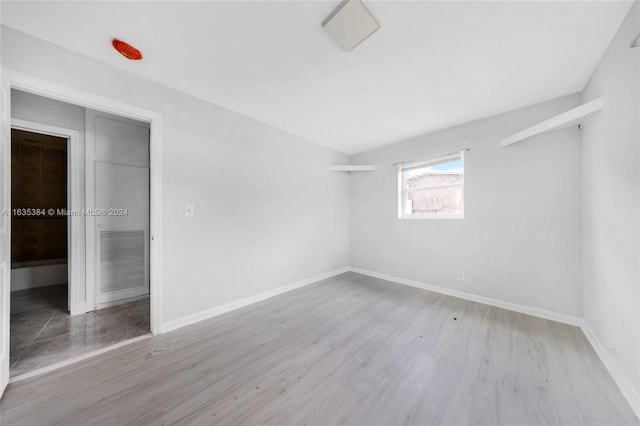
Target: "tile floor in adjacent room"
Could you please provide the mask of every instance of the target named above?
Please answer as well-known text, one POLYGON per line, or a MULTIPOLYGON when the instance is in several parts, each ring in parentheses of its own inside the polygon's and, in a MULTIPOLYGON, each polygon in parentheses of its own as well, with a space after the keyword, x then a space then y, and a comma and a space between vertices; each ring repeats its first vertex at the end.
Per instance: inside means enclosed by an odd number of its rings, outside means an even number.
POLYGON ((16 291, 11 293, 10 342, 10 373, 13 377, 45 367, 133 338, 150 333, 149 299, 119 305, 79 315, 70 316, 67 309, 67 284, 16 291))

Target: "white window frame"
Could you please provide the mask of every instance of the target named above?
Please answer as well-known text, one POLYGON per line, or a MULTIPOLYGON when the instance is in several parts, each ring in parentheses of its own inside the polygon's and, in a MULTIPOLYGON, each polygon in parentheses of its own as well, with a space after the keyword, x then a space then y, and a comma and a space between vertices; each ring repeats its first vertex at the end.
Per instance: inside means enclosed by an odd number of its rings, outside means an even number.
POLYGON ((406 162, 397 163, 398 189, 398 219, 464 219, 464 177, 465 173, 464 160, 464 150, 437 155, 424 159, 406 162), (407 168, 423 167, 427 167, 435 164, 457 159, 458 158, 462 159, 463 168, 462 172, 463 178, 462 183, 444 185, 420 188, 413 188, 412 191, 421 190, 430 190, 442 188, 454 187, 461 186, 461 213, 455 214, 406 214, 405 203, 408 197, 406 196, 408 191, 404 184, 403 173, 407 168))

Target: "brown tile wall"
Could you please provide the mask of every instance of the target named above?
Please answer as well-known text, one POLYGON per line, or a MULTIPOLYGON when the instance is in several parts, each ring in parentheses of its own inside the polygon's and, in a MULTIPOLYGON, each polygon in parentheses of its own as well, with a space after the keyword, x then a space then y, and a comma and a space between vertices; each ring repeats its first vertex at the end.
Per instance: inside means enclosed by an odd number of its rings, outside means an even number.
MULTIPOLYGON (((13 129, 12 134, 12 209, 64 209, 67 205, 67 156, 65 139, 46 136, 13 129)), ((22 216, 13 214, 12 219, 12 263, 18 263, 65 259, 67 255, 67 217, 54 215, 22 216)))

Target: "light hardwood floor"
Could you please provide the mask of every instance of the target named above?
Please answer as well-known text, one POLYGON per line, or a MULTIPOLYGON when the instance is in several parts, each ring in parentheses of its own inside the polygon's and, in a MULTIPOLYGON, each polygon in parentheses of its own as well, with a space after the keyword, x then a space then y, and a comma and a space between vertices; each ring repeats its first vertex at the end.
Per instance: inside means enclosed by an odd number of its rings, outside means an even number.
POLYGON ((526 425, 547 424, 570 425, 617 425, 640 424, 579 328, 351 273, 348 273, 176 331, 137 342, 45 375, 9 385, 0 405, 1 425, 82 424, 304 424, 317 425, 340 424, 379 425, 405 424, 426 425, 526 425))

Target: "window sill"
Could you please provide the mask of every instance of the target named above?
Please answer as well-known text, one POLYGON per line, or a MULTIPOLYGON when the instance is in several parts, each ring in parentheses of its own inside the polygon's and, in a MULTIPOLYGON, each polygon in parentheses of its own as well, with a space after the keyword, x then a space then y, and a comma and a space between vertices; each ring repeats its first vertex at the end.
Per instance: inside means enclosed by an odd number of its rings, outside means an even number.
POLYGON ((418 219, 464 219, 464 214, 446 215, 445 214, 439 215, 436 214, 432 215, 419 215, 415 214, 417 215, 403 215, 398 218, 401 219, 409 219, 413 220, 418 219))

